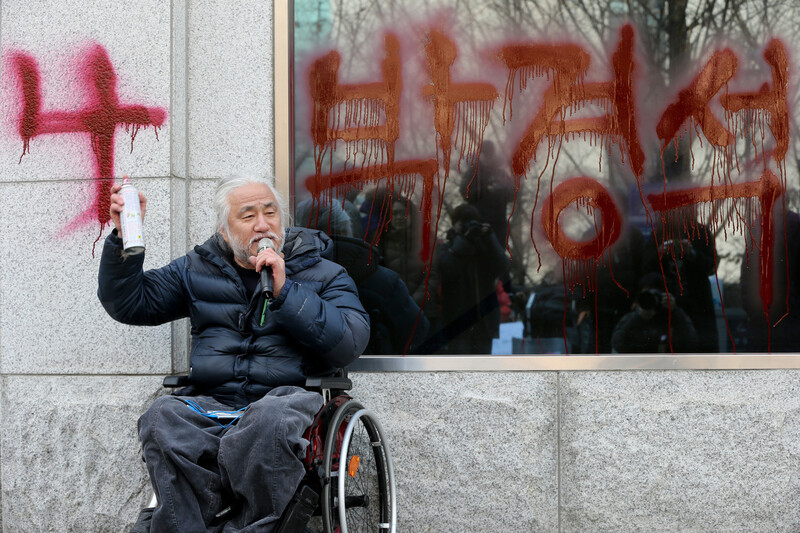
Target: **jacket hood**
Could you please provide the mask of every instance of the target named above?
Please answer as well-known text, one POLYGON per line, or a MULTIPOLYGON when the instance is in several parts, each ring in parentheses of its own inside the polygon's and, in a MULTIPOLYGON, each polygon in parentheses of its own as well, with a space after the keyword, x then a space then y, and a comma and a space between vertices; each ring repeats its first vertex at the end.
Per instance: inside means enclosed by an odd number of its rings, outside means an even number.
POLYGON ((233 274, 237 277, 233 268, 234 261, 233 252, 228 244, 219 232, 213 235, 201 245, 196 245, 193 250, 203 258, 218 266, 223 271, 229 270, 229 274, 233 274))
POLYGON ((301 227, 291 227, 286 230, 283 251, 286 257, 292 257, 316 251, 322 257, 330 260, 333 256, 333 242, 330 237, 323 232, 318 230, 301 227))
POLYGON ((286 230, 283 251, 287 274, 292 274, 297 271, 307 268, 320 261, 321 258, 333 260, 334 248, 332 240, 323 231, 299 227, 291 227, 286 230))

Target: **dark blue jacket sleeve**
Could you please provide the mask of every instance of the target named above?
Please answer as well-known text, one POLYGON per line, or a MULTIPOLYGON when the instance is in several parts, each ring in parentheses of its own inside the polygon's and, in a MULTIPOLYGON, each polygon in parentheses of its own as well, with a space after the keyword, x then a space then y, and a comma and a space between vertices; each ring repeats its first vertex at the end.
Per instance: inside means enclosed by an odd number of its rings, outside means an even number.
POLYGON ((112 318, 123 323, 133 325, 156 325, 185 317, 189 314, 186 294, 182 273, 185 257, 179 258, 162 268, 143 272, 144 253, 126 257, 122 256, 122 242, 114 230, 105 240, 98 276, 98 297, 104 308, 112 318))
POLYGON ((359 357, 369 341, 369 319, 360 302, 355 284, 342 268, 337 266, 337 274, 323 286, 319 293, 304 286, 302 282, 294 282, 288 279, 277 299, 270 306, 281 326, 287 330, 292 337, 309 348, 325 362, 333 367, 344 367, 359 357))

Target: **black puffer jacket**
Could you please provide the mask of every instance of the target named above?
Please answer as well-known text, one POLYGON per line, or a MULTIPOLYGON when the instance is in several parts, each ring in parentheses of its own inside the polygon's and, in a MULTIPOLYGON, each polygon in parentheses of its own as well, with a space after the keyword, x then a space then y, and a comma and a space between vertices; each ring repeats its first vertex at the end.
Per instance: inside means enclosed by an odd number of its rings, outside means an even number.
POLYGON ((323 232, 291 227, 287 232, 284 249, 287 280, 281 292, 268 307, 263 325, 260 324, 264 302, 259 287, 254 295, 248 295, 234 267, 231 250, 219 234, 162 268, 142 272, 143 254, 123 259, 121 241, 114 231, 106 240, 100 265, 98 297, 111 317, 126 324, 155 325, 184 317, 190 317, 192 339, 190 380, 193 392, 211 395, 228 405, 239 407, 258 399, 274 387, 284 385, 302 385, 307 375, 329 374, 355 360, 362 352, 369 338, 368 317, 359 301, 354 283, 342 267, 324 258, 332 252, 332 242, 323 232))

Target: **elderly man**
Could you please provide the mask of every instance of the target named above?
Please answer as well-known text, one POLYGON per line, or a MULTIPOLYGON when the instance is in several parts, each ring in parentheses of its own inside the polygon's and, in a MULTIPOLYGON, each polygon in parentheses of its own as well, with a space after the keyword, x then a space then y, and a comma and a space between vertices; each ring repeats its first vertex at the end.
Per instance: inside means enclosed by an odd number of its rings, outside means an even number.
MULTIPOLYGON (((300 458, 307 444, 301 436, 322 403, 320 395, 301 389, 307 375, 328 375, 359 357, 369 338, 368 317, 360 303, 354 283, 343 268, 325 258, 333 249, 329 238, 319 231, 283 227, 288 218, 288 208, 268 181, 239 175, 220 181, 215 197, 218 232, 192 251, 161 268, 142 272, 143 254, 125 256, 119 234, 122 203, 118 185, 112 187, 110 214, 116 227, 106 240, 100 265, 98 297, 111 317, 126 324, 154 325, 189 316, 192 334, 189 387, 158 399, 140 419, 138 427, 143 453, 159 503, 153 514, 151 531, 272 531, 304 473, 300 458), (262 296, 260 271, 270 268, 274 281, 272 301, 262 296), (225 524, 216 524, 216 516, 233 501, 242 510, 225 524), (237 411, 238 421, 233 425, 214 417, 214 411, 237 411), (270 239, 276 246, 258 251, 260 239, 270 239)), ((140 194, 142 209, 147 202, 140 194)))

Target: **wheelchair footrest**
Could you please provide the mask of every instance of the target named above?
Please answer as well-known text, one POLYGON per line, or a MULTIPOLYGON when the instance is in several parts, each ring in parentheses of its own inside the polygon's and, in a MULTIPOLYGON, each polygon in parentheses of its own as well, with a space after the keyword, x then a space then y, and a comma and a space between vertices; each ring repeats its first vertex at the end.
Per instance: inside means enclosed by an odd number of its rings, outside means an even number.
POLYGON ((312 489, 308 486, 303 486, 292 498, 284 514, 276 533, 300 533, 304 531, 305 526, 308 522, 317 506, 319 501, 319 495, 312 489))

